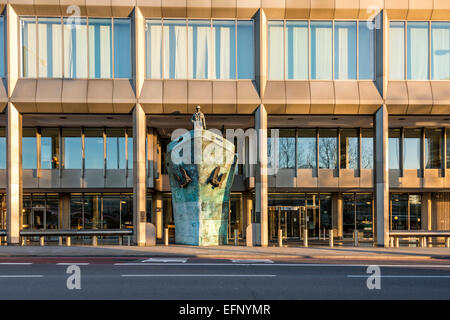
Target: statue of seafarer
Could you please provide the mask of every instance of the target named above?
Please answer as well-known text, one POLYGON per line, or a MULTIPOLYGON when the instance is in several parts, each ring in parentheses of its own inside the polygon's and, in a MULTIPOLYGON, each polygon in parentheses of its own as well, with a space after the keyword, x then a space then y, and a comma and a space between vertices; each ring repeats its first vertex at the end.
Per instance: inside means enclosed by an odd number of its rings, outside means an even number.
POLYGON ((201 107, 198 104, 196 107, 196 111, 193 115, 191 119, 191 121, 193 124, 194 129, 202 129, 206 130, 206 124, 204 115, 200 110, 201 107))

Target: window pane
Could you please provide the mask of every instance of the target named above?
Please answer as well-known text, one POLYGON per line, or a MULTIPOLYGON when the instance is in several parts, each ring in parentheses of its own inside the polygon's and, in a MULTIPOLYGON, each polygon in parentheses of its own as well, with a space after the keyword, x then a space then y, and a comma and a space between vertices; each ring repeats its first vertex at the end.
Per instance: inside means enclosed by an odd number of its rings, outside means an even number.
POLYGON ((127 129, 128 139, 128 143, 127 141, 128 147, 128 169, 132 169, 133 167, 133 133, 131 128, 129 128, 127 129))
POLYGON ((421 228, 421 216, 422 206, 421 195, 419 194, 410 194, 409 196, 410 212, 410 230, 420 230, 421 228))
POLYGON ((119 19, 115 18, 114 21, 114 74, 115 78, 131 78, 131 45, 132 47, 131 38, 131 21, 129 18, 125 19, 119 19))
POLYGON ((319 129, 319 168, 333 169, 337 168, 337 129, 319 129))
POLYGON ((163 28, 163 42, 164 46, 163 51, 164 51, 163 68, 164 78, 179 79, 183 79, 187 78, 187 29, 185 20, 165 20, 163 28))
POLYGON ((279 160, 278 159, 279 164, 279 168, 295 168, 295 129, 280 129, 279 132, 278 146, 279 160))
POLYGON ((304 21, 286 21, 286 73, 288 79, 308 79, 308 22, 304 21))
POLYGON ((54 169, 59 168, 59 142, 58 133, 59 129, 55 128, 42 128, 41 131, 41 169, 54 169))
POLYGON ((103 169, 104 164, 103 147, 103 129, 89 129, 84 130, 85 136, 85 142, 84 140, 85 148, 85 169, 103 169))
POLYGON ((404 22, 391 22, 389 32, 389 76, 390 80, 404 80, 405 76, 405 60, 405 47, 404 22))
MULTIPOLYGON (((133 196, 130 194, 122 194, 121 197, 121 228, 133 228, 133 196)), ((151 197, 147 197, 147 212, 150 212, 151 207, 152 209, 151 202, 151 197)), ((147 214, 147 219, 151 219, 151 214, 147 214)), ((149 220, 146 221, 150 222, 149 220)))
POLYGON ((391 194, 391 205, 392 209, 391 216, 392 225, 391 230, 407 230, 408 228, 407 222, 408 218, 408 194, 391 194))
POLYGON ((363 128, 361 131, 362 138, 361 139, 361 162, 362 168, 370 169, 373 168, 374 155, 373 150, 373 129, 369 129, 363 128))
POLYGON ((111 78, 112 72, 112 30, 111 19, 104 19, 90 18, 88 24, 89 22, 89 78, 111 78))
POLYGON ((316 168, 316 129, 299 129, 298 132, 297 148, 298 168, 316 168))
POLYGON ((389 139, 388 146, 389 150, 388 154, 389 158, 389 169, 399 169, 400 159, 399 155, 400 151, 400 129, 390 129, 389 132, 389 139))
POLYGON ((162 78, 162 20, 148 20, 146 27, 146 78, 162 78))
POLYGON ((352 192, 352 194, 343 194, 343 236, 346 237, 351 237, 353 234, 355 227, 355 196, 352 192))
POLYGON ((431 39, 432 78, 432 80, 450 80, 450 22, 432 22, 431 39))
POLYGON ((84 229, 96 229, 101 228, 101 196, 98 194, 84 194, 84 229))
POLYGON ((88 43, 87 38, 87 27, 85 18, 78 18, 79 24, 75 25, 69 18, 64 18, 64 78, 87 78, 88 74, 87 70, 88 66, 88 59, 87 48, 88 43))
POLYGON ((318 21, 313 21, 310 23, 311 29, 311 79, 317 79, 332 80, 332 56, 333 52, 332 47, 332 22, 318 21))
POLYGON ((441 168, 441 149, 442 129, 425 129, 425 160, 427 169, 433 168, 433 169, 437 168, 441 168))
POLYGON ((372 205, 372 194, 356 194, 356 230, 362 233, 364 238, 369 238, 373 237, 373 228, 372 205))
POLYGON ((103 220, 103 224, 102 228, 107 229, 120 229, 120 194, 114 194, 110 195, 107 195, 103 195, 103 214, 102 216, 103 220))
POLYGON ((70 197, 70 207, 71 225, 71 229, 76 229, 78 230, 83 229, 84 225, 83 224, 83 218, 82 214, 83 200, 82 194, 71 194, 70 197))
POLYGON ((357 54, 356 45, 357 44, 356 37, 356 26, 357 28, 356 22, 335 22, 335 40, 334 44, 335 46, 334 50, 335 54, 335 79, 345 80, 350 79, 356 79, 356 58, 357 54))
POLYGON ((236 79, 236 34, 235 21, 223 21, 215 20, 213 23, 213 28, 212 33, 214 44, 215 59, 213 69, 215 68, 215 75, 211 75, 216 79, 236 79))
POLYGON ((342 129, 340 139, 340 152, 341 156, 340 163, 341 163, 340 167, 342 168, 357 169, 359 166, 359 137, 357 129, 342 129))
POLYGON ((49 229, 58 229, 59 227, 58 221, 59 211, 59 195, 57 194, 47 194, 46 197, 46 212, 45 210, 46 218, 45 216, 46 223, 46 228, 49 229))
POLYGON ((188 50, 189 64, 188 68, 189 72, 189 78, 196 79, 207 79, 211 78, 215 75, 213 53, 212 55, 211 25, 211 21, 191 20, 188 23, 188 50))
POLYGON ((36 136, 36 132, 35 128, 23 128, 22 147, 22 161, 23 169, 37 169, 37 153, 36 136))
POLYGON ((364 80, 372 80, 376 77, 374 75, 375 67, 375 29, 369 29, 366 22, 360 21, 359 26, 359 79, 364 80))
POLYGON ((327 194, 321 194, 319 195, 320 207, 320 232, 324 229, 328 230, 332 228, 332 208, 331 210, 332 203, 331 205, 332 200, 331 195, 327 194))
POLYGON ((447 161, 447 168, 449 168, 450 170, 450 130, 448 129, 447 128, 446 137, 447 137, 446 140, 447 140, 446 143, 446 147, 447 153, 446 157, 447 161))
POLYGON ((6 135, 5 128, 0 128, 0 169, 6 169, 6 135))
POLYGON ((5 23, 4 16, 0 16, 0 77, 4 77, 5 75, 5 67, 6 63, 4 54, 5 50, 5 42, 6 44, 5 37, 5 23))
POLYGON ((421 139, 421 129, 404 129, 404 142, 403 153, 404 169, 420 169, 420 161, 421 139))
POLYGON ((53 77, 62 78, 62 26, 61 19, 57 18, 38 18, 38 26, 39 52, 38 67, 39 77, 49 78, 53 77))
POLYGON ((238 79, 254 79, 254 54, 255 56, 254 44, 255 40, 254 39, 253 21, 237 21, 237 43, 238 75, 238 79))
POLYGON ((81 130, 78 128, 63 128, 62 135, 63 133, 64 153, 64 169, 81 169, 82 163, 82 151, 81 134, 81 130))
POLYGON ((125 134, 123 128, 112 128, 110 129, 106 129, 107 138, 106 139, 106 169, 124 169, 125 167, 126 156, 125 151, 125 134))
POLYGON ((407 27, 408 40, 407 44, 408 46, 407 50, 408 56, 408 80, 429 80, 429 67, 428 63, 429 59, 429 40, 428 36, 429 32, 428 27, 428 22, 408 22, 407 27))
POLYGON ((44 229, 45 227, 44 221, 45 207, 45 194, 32 194, 32 210, 31 221, 33 229, 44 229))
POLYGON ((283 21, 269 21, 268 26, 268 78, 271 80, 280 80, 284 79, 284 39, 283 35, 284 31, 283 21))
POLYGON ((36 38, 37 40, 36 19, 34 18, 21 18, 20 21, 21 21, 22 53, 22 76, 25 77, 36 78, 37 47, 36 38))

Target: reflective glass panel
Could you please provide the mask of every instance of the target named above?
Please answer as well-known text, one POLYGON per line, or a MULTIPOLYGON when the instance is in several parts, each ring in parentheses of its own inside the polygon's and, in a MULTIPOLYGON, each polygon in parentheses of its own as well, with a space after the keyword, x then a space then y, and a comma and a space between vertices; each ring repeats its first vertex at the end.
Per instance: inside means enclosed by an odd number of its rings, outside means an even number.
POLYGON ((103 169, 104 165, 104 149, 103 142, 104 144, 103 133, 103 129, 90 128, 86 128, 84 130, 85 160, 85 169, 103 169))
MULTIPOLYGON (((164 54, 163 63, 163 74, 164 78, 179 79, 183 79, 187 78, 187 67, 188 63, 187 56, 187 28, 185 20, 164 20, 163 33, 163 50, 164 54)), ((152 59, 152 68, 154 65, 152 59)))
POLYGON ((36 78, 37 74, 37 70, 36 66, 37 60, 37 37, 36 18, 20 18, 21 28, 22 54, 22 76, 25 77, 36 78))
POLYGON ((338 80, 356 79, 357 45, 357 23, 349 21, 335 22, 334 38, 334 49, 335 61, 334 59, 335 72, 334 77, 338 80))
POLYGON ((163 29, 161 20, 148 20, 146 24, 146 77, 155 79, 162 78, 162 56, 163 52, 162 47, 162 29, 163 29))
POLYGON ((389 169, 399 169, 400 167, 400 129, 389 129, 389 139, 388 146, 389 150, 388 154, 389 158, 389 169))
POLYGON ((295 129, 279 129, 278 150, 278 156, 279 168, 295 168, 295 129))
POLYGON ((22 163, 23 169, 37 169, 37 151, 36 128, 23 128, 22 139, 22 163))
POLYGON ((299 129, 298 131, 297 148, 298 168, 316 168, 316 158, 317 150, 316 141, 317 143, 316 136, 316 129, 299 129))
POLYGON ((405 27, 404 22, 390 22, 389 35, 389 76, 390 80, 405 80, 405 27))
POLYGON ((64 78, 88 78, 88 36, 87 23, 85 18, 80 18, 74 19, 68 18, 64 18, 64 58, 64 78))
POLYGON ((408 194, 391 194, 391 225, 392 223, 391 230, 408 230, 408 194))
POLYGON ((375 28, 369 29, 368 25, 366 21, 359 21, 359 53, 358 51, 359 58, 359 79, 364 80, 373 80, 375 77, 375 28))
POLYGON ((409 21, 407 25, 407 36, 408 34, 407 43, 407 52, 408 56, 407 59, 408 63, 407 70, 408 80, 429 80, 429 33, 428 22, 413 22, 409 21))
POLYGON ((119 229, 121 224, 120 221, 120 194, 103 194, 103 209, 102 213, 103 227, 101 228, 108 229, 119 229))
POLYGON ((426 169, 434 169, 441 168, 441 155, 442 129, 430 129, 426 128, 425 131, 425 159, 426 169))
POLYGON ((340 157, 341 155, 340 163, 340 167, 344 169, 346 168, 353 169, 357 169, 359 166, 359 137, 357 129, 342 129, 340 136, 340 157))
POLYGON ((54 77, 61 78, 63 73, 62 70, 63 66, 62 57, 63 56, 62 49, 62 23, 60 18, 46 18, 38 17, 38 38, 39 42, 38 49, 39 47, 38 69, 39 77, 46 78, 50 78, 54 77))
POLYGON ((59 227, 58 221, 59 211, 59 195, 57 194, 47 194, 46 197, 46 209, 45 213, 46 229, 58 229, 59 227))
POLYGON ((80 193, 72 193, 70 196, 70 209, 71 225, 71 229, 75 229, 79 230, 84 228, 83 217, 83 195, 80 193))
POLYGON ((0 169, 6 169, 6 135, 5 128, 0 128, 0 169))
POLYGON ((121 19, 115 18, 114 21, 114 74, 115 78, 131 78, 132 74, 131 69, 131 63, 132 59, 131 54, 132 50, 131 49, 132 45, 131 38, 131 18, 121 19))
POLYGON ((254 79, 254 72, 255 64, 254 60, 255 52, 254 45, 255 47, 254 32, 254 25, 253 20, 247 21, 237 20, 237 61, 238 79, 254 79))
POLYGON ((420 230, 421 228, 421 222, 422 206, 421 195, 419 194, 410 194, 409 196, 410 212, 410 230, 420 230))
POLYGON ((58 135, 59 129, 57 128, 41 128, 41 169, 54 169, 59 168, 60 161, 59 156, 60 158, 59 151, 60 153, 59 144, 59 139, 58 135))
POLYGON ((231 20, 223 21, 214 19, 212 29, 212 35, 214 43, 214 47, 215 59, 213 68, 215 69, 215 75, 212 76, 216 79, 236 79, 236 34, 235 21, 231 20))
POLYGON ((63 151, 64 153, 64 169, 81 169, 82 163, 82 151, 81 132, 81 128, 63 128, 62 131, 64 147, 63 151))
POLYGON ((112 78, 112 19, 90 18, 88 22, 89 28, 89 78, 112 78))
POLYGON ((214 77, 215 73, 214 55, 212 51, 214 47, 212 43, 211 30, 211 21, 195 20, 188 20, 188 70, 190 79, 210 79, 214 77))
POLYGON ((319 168, 333 169, 337 168, 337 129, 319 129, 319 168))
POLYGON ((431 61, 432 65, 431 70, 431 76, 432 80, 450 80, 450 22, 431 22, 431 61))
POLYGON ((420 163, 421 155, 420 157, 421 149, 421 129, 404 129, 404 140, 403 153, 404 169, 420 169, 420 163))
POLYGON ((126 165, 125 140, 125 130, 122 128, 107 128, 106 131, 106 169, 125 169, 126 165))
POLYGON ((373 129, 371 128, 362 128, 361 131, 361 164, 362 168, 369 169, 373 168, 374 157, 373 148, 373 129))
POLYGON ((372 198, 372 194, 358 194, 358 192, 355 196, 355 200, 356 208, 355 217, 356 229, 361 232, 364 238, 373 238, 373 229, 372 198))
POLYGON ((308 49, 309 45, 308 40, 308 21, 286 21, 286 70, 286 75, 287 79, 308 79, 308 53, 309 55, 308 49))
POLYGON ((332 21, 311 21, 310 25, 311 29, 310 31, 311 35, 311 46, 310 50, 311 54, 311 79, 326 80, 332 80, 332 64, 333 66, 332 57, 333 53, 332 42, 332 21))
POLYGON ((284 79, 284 21, 269 21, 268 24, 268 78, 271 80, 280 80, 284 79))

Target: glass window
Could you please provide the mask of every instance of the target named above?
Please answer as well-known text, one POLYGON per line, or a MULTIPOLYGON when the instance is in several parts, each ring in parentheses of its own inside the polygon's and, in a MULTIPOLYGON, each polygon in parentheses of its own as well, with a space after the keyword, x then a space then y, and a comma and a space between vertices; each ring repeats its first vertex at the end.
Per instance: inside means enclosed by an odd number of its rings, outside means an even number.
POLYGON ((37 37, 36 18, 20 18, 21 28, 22 55, 22 76, 27 77, 36 78, 37 68, 36 69, 37 57, 37 37))
POLYGON ((286 21, 286 73, 287 79, 308 79, 308 64, 309 66, 308 57, 308 21, 286 21))
POLYGON ((81 169, 82 165, 82 151, 81 132, 81 128, 62 128, 63 141, 64 163, 64 169, 81 169))
MULTIPOLYGON (((162 24, 161 20, 148 20, 146 26, 146 74, 147 78, 153 78, 155 79, 162 78, 162 56, 163 52, 162 47, 162 24)), ((169 48, 166 44, 165 48, 169 48)))
POLYGON ((279 168, 295 168, 295 129, 279 129, 278 149, 278 153, 279 157, 278 162, 279 168))
MULTIPOLYGON (((164 78, 168 78, 183 79, 187 78, 187 28, 185 20, 165 20, 163 28, 163 42, 164 46, 163 51, 164 51, 163 66, 164 78)), ((152 60, 152 66, 155 64, 152 60)))
POLYGON ((421 155, 420 157, 421 151, 421 129, 404 129, 404 140, 403 153, 404 169, 420 169, 421 165, 420 166, 421 155))
POLYGON ((342 129, 340 137, 340 157, 341 155, 340 163, 340 167, 344 169, 346 168, 353 169, 357 169, 359 166, 359 137, 357 129, 342 129))
POLYGON ((83 195, 80 193, 72 193, 70 196, 70 207, 71 225, 71 229, 75 229, 79 230, 84 228, 83 217, 83 195))
POLYGON ((319 195, 320 215, 320 232, 324 229, 328 230, 332 228, 332 198, 330 194, 321 194, 319 195))
POLYGON ((429 79, 429 39, 428 34, 429 36, 428 22, 408 22, 407 27, 407 51, 408 55, 407 59, 408 63, 407 70, 408 76, 408 80, 425 80, 429 79))
POLYGON ((59 168, 60 159, 58 158, 60 157, 59 152, 60 152, 59 145, 59 133, 58 135, 59 129, 57 128, 41 128, 41 169, 54 169, 59 168))
POLYGON ((361 129, 361 162, 362 168, 369 169, 373 168, 374 157, 373 148, 373 129, 371 128, 365 128, 361 129))
POLYGON ((45 194, 32 194, 32 199, 31 218, 32 228, 35 229, 44 229, 46 224, 45 223, 45 203, 46 199, 45 198, 45 194))
POLYGON ((319 129, 319 168, 333 169, 337 168, 337 129, 319 129))
POLYGON ((356 230, 362 233, 364 238, 373 238, 373 225, 372 202, 372 194, 356 194, 355 199, 356 207, 355 216, 356 230))
POLYGON ((421 195, 419 194, 411 194, 409 195, 410 215, 410 230, 421 230, 421 215, 422 207, 421 195))
POLYGON ((58 229, 59 227, 58 221, 59 211, 59 195, 57 194, 47 194, 46 197, 45 222, 46 220, 46 229, 58 229))
POLYGON ((284 21, 269 21, 268 26, 268 78, 271 80, 284 80, 284 35, 284 21))
POLYGON ((344 237, 351 237, 353 234, 355 227, 355 195, 352 193, 348 194, 344 194, 342 195, 343 199, 343 233, 344 237))
POLYGON ((5 34, 5 21, 4 16, 0 16, 0 77, 4 77, 5 75, 5 67, 6 63, 4 54, 5 52, 5 45, 6 41, 5 34))
POLYGON ((116 19, 115 17, 114 22, 114 74, 115 78, 132 78, 131 65, 132 58, 131 55, 131 51, 132 44, 131 39, 131 19, 116 19))
POLYGON ((87 23, 85 18, 78 18, 77 20, 78 24, 74 24, 72 18, 64 18, 64 78, 88 78, 88 49, 87 23))
POLYGON ((352 79, 356 79, 356 75, 357 47, 356 48, 357 40, 356 41, 357 33, 357 26, 356 22, 335 22, 334 38, 335 61, 334 59, 335 73, 335 79, 343 80, 352 79))
POLYGON ((84 194, 84 206, 83 210, 84 214, 84 229, 96 229, 101 228, 101 194, 84 194))
POLYGON ((23 206, 22 211, 22 228, 26 230, 32 228, 31 215, 32 202, 31 195, 29 194, 25 194, 24 193, 22 202, 23 206))
MULTIPOLYGON (((122 194, 121 197, 121 228, 133 228, 133 198, 132 194, 122 194)), ((147 197, 147 222, 151 222, 151 214, 150 214, 152 206, 151 203, 151 197, 147 197)))
POLYGON ((37 150, 36 129, 34 128, 23 128, 22 145, 22 163, 23 169, 37 169, 37 150))
POLYGON ((332 56, 333 52, 332 45, 332 21, 311 21, 310 25, 311 27, 311 79, 326 80, 332 80, 332 56))
MULTIPOLYGON (((450 169, 450 129, 447 129, 446 136, 446 145, 447 155, 446 153, 447 168, 450 169)), ((0 148, 1 146, 1 137, 0 139, 0 148)))
POLYGON ((236 79, 236 34, 235 21, 231 20, 226 21, 214 20, 213 23, 212 35, 214 43, 215 60, 212 67, 215 68, 215 75, 211 75, 216 79, 236 79))
POLYGON ((108 19, 90 18, 89 21, 89 77, 92 78, 111 78, 112 74, 112 20, 108 19))
POLYGON ((431 27, 431 62, 432 66, 431 73, 432 80, 450 80, 450 22, 432 22, 431 27))
POLYGON ((39 77, 48 78, 56 77, 61 78, 62 74, 62 26, 60 18, 38 18, 38 38, 39 42, 38 49, 39 47, 38 58, 38 69, 39 77))
POLYGON ((120 198, 120 194, 104 194, 103 197, 103 207, 102 216, 103 224, 102 228, 107 229, 119 229, 121 224, 120 223, 120 208, 121 204, 120 203, 121 199, 120 198))
POLYGON ((391 194, 391 230, 408 230, 408 194, 391 194))
POLYGON ((404 22, 390 22, 389 37, 389 76, 390 80, 405 80, 405 26, 404 22))
POLYGON ((316 168, 316 156, 317 152, 316 139, 316 129, 299 129, 298 131, 297 148, 298 168, 316 168))
POLYGON ((237 20, 237 61, 238 79, 254 79, 254 57, 255 53, 254 44, 254 25, 253 20, 245 21, 237 20))
POLYGON ((104 148, 103 143, 104 143, 103 134, 103 129, 90 128, 86 128, 84 130, 85 162, 85 169, 103 169, 104 165, 104 151, 103 153, 104 148))
POLYGON ((375 77, 375 28, 369 29, 368 24, 364 21, 359 21, 359 53, 358 51, 359 58, 359 79, 364 80, 373 80, 375 77))
POLYGON ((212 79, 215 73, 214 68, 214 61, 212 52, 211 25, 211 21, 193 20, 188 20, 188 57, 189 61, 188 63, 189 79, 212 79))
POLYGON ((125 169, 126 165, 125 139, 125 132, 123 128, 110 128, 106 130, 106 169, 125 169))
POLYGON ((400 167, 400 129, 389 129, 389 139, 388 146, 389 150, 388 154, 389 158, 389 169, 399 169, 400 167))
POLYGON ((0 128, 0 169, 6 169, 6 132, 5 128, 0 128))
POLYGON ((442 129, 425 129, 425 157, 426 169, 434 169, 441 168, 441 147, 442 133, 442 129))
POLYGON ((133 131, 131 128, 127 128, 127 132, 128 138, 127 145, 128 151, 127 149, 128 157, 128 169, 132 169, 133 167, 133 131))

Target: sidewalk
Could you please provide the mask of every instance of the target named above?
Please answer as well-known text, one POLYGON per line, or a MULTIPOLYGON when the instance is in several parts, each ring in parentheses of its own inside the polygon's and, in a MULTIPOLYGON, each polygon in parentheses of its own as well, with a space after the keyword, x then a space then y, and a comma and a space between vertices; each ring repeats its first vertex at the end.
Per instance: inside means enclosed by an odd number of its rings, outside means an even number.
POLYGON ((181 245, 171 245, 167 246, 159 245, 151 247, 123 246, 70 246, 48 246, 0 246, 0 257, 22 257, 26 256, 41 257, 47 256, 58 257, 96 257, 186 257, 228 259, 248 259, 252 258, 257 259, 265 258, 270 259, 319 259, 352 260, 432 260, 450 261, 450 248, 417 248, 413 247, 393 248, 361 247, 337 247, 333 248, 316 246, 307 248, 297 247, 268 247, 222 246, 200 247, 181 245))

